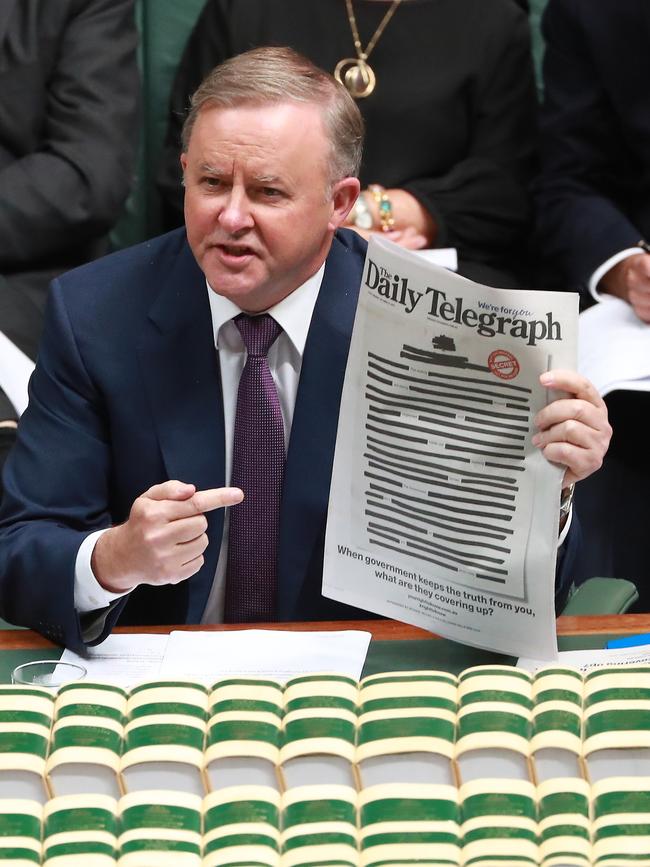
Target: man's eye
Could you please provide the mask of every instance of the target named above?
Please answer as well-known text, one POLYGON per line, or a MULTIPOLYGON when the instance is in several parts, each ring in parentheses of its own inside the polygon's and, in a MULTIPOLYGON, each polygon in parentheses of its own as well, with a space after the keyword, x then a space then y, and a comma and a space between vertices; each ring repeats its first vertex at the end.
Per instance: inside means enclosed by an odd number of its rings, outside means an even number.
POLYGON ((205 177, 203 180, 204 185, 210 189, 214 189, 218 188, 221 184, 221 180, 219 178, 211 177, 205 177))
POLYGON ((263 195, 268 198, 276 198, 281 196, 281 191, 276 188, 268 187, 263 187, 262 190, 263 195))

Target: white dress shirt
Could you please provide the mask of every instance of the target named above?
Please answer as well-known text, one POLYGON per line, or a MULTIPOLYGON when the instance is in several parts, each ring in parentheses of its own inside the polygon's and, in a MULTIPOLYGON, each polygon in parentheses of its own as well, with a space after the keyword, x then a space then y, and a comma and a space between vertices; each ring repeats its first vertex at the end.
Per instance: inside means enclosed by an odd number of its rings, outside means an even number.
MULTIPOLYGON (((285 431, 285 450, 288 445, 305 344, 324 271, 324 264, 309 280, 268 311, 283 329, 268 353, 269 367, 278 391, 285 431)), ((206 283, 217 350, 219 358, 223 399, 225 443, 225 478, 229 481, 232 468, 232 449, 238 385, 247 355, 241 336, 233 320, 242 311, 232 302, 212 290, 206 283)), ((106 530, 99 530, 88 535, 81 544, 76 558, 74 591, 75 609, 80 613, 99 611, 124 595, 107 591, 97 582, 91 567, 91 558, 97 539, 106 530)), ((202 619, 203 624, 222 622, 227 558, 228 514, 226 510, 222 540, 214 581, 202 619)))
POLYGON ((604 262, 594 271, 589 280, 588 287, 590 294, 598 301, 602 300, 602 295, 598 289, 598 285, 607 272, 620 262, 629 257, 643 253, 643 250, 637 246, 631 248, 627 248, 618 252, 604 262))
POLYGON ((0 386, 19 417, 26 409, 28 402, 28 385, 29 379, 34 369, 34 362, 19 349, 4 333, 0 331, 0 386))

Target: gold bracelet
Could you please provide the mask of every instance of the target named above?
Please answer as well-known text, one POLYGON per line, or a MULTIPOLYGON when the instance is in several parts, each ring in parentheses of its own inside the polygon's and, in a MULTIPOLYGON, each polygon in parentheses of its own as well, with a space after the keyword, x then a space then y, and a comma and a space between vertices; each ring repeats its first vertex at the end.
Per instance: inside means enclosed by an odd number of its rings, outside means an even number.
POLYGON ((394 226, 393 210, 391 201, 387 195, 384 187, 378 184, 372 184, 368 186, 369 193, 371 193, 378 207, 379 211, 380 227, 382 232, 388 232, 392 230, 394 226))

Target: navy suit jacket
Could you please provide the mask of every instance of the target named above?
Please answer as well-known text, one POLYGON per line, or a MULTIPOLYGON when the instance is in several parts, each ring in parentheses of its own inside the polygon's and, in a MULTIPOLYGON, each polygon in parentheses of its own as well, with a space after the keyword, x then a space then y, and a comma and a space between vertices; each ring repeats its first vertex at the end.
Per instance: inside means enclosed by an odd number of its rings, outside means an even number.
MULTIPOLYGON (((0 520, 0 600, 3 616, 74 648, 83 643, 73 601, 75 556, 82 539, 92 530, 126 520, 134 499, 152 485, 173 477, 194 484, 200 489, 225 486, 223 414, 220 379, 205 280, 187 244, 184 230, 177 231, 70 272, 53 282, 38 363, 31 385, 29 407, 21 421, 19 439, 5 470, 6 493, 0 520)), ((329 619, 361 616, 358 611, 321 597, 320 586, 325 523, 340 397, 366 247, 355 233, 341 232, 333 241, 307 339, 288 450, 280 526, 278 614, 281 620, 329 619)), ((199 622, 216 569, 223 526, 223 511, 208 513, 210 542, 202 569, 188 581, 165 588, 140 587, 110 612, 102 638, 119 617, 121 624, 199 622)))
POLYGON ((542 257, 558 266, 561 283, 572 288, 585 285, 594 270, 616 252, 635 245, 642 237, 650 241, 650 99, 648 92, 650 77, 650 3, 646 0, 549 0, 542 22, 546 46, 544 65, 545 98, 541 114, 540 146, 542 169, 537 185, 537 246, 542 257))
MULTIPOLYGON (((5 497, 0 515, 0 605, 4 618, 33 628, 56 641, 78 649, 83 645, 82 626, 74 610, 74 567, 79 544, 90 531, 126 520, 134 500, 152 485, 175 478, 204 489, 225 486, 223 413, 220 377, 205 280, 187 244, 184 230, 177 231, 75 270, 53 281, 37 367, 31 382, 29 407, 21 419, 18 442, 5 467, 5 497)), ((354 232, 340 231, 333 240, 307 338, 288 449, 280 520, 278 614, 281 621, 358 618, 373 616, 321 596, 324 532, 341 393, 366 245, 354 232)), ((160 587, 141 586, 109 611, 100 641, 116 622, 140 624, 199 623, 213 581, 223 529, 222 509, 207 514, 209 541, 203 568, 179 585, 160 587)))

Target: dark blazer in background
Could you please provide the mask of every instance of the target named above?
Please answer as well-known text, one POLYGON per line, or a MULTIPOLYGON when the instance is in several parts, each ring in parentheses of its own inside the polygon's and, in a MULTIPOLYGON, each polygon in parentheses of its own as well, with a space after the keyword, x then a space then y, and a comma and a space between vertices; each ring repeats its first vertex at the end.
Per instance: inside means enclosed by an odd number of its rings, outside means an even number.
MULTIPOLYGON (((545 97, 541 122, 542 175, 537 187, 537 248, 541 257, 555 269, 554 281, 565 288, 585 288, 595 269, 617 252, 650 238, 650 2, 646 0, 549 0, 543 21, 546 50, 544 65, 545 97)), ((648 560, 648 489, 650 468, 645 427, 640 421, 650 412, 650 395, 637 392, 616 391, 605 397, 614 434, 601 470, 579 484, 575 496, 586 541, 574 567, 577 582, 596 575, 632 579, 641 595, 636 610, 650 611, 650 566, 648 560)))
POLYGON ((544 66, 545 97, 541 117, 541 149, 542 173, 537 186, 537 250, 542 259, 556 268, 558 282, 569 288, 584 286, 595 269, 615 253, 636 244, 642 238, 650 239, 650 1, 640 0, 549 0, 543 19, 543 32, 546 43, 544 66))
POLYGON ((40 329, 47 287, 53 276, 105 253, 107 233, 120 215, 132 181, 136 146, 139 92, 134 0, 2 0, 0 7, 0 274, 25 301, 0 306, 0 328, 32 357, 40 329))

